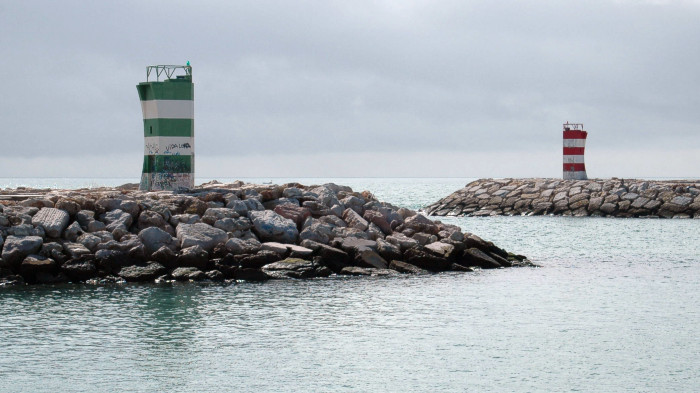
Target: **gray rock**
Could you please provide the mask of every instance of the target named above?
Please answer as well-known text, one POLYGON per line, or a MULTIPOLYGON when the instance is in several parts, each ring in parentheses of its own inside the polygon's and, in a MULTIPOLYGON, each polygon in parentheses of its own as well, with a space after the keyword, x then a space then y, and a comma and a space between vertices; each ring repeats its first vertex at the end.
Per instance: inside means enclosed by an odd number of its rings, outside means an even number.
POLYGON ((437 236, 428 234, 426 233, 417 233, 412 236, 412 237, 415 241, 416 240, 419 244, 424 246, 433 242, 437 241, 437 236))
POLYGON ((353 266, 347 266, 349 267, 345 267, 338 273, 342 275, 363 276, 371 276, 372 274, 373 269, 361 267, 353 266))
POLYGON ((71 217, 75 217, 76 215, 81 209, 80 205, 74 200, 61 197, 63 198, 59 198, 55 205, 55 208, 63 210, 67 212, 71 217))
POLYGON ((32 217, 32 224, 38 227, 42 227, 48 236, 54 238, 59 238, 69 222, 70 216, 66 211, 54 208, 43 208, 32 217))
POLYGON ((225 277, 221 271, 217 270, 210 270, 205 273, 207 279, 208 279, 215 282, 221 282, 225 281, 225 277))
POLYGON ((63 238, 70 241, 74 241, 85 232, 83 230, 77 221, 69 225, 65 230, 63 234, 63 238))
POLYGON ((261 202, 257 199, 245 199, 244 202, 245 203, 247 207, 249 212, 252 211, 261 211, 265 210, 265 209, 261 202))
POLYGON ((392 260, 389 265, 389 268, 397 271, 402 273, 413 274, 426 274, 430 272, 420 268, 416 266, 402 261, 396 260, 392 260))
POLYGON ((357 229, 361 231, 365 231, 368 229, 369 223, 363 218, 355 211, 349 208, 347 208, 343 213, 343 219, 349 227, 357 229))
POLYGON ((91 220, 87 225, 87 231, 92 233, 97 232, 104 231, 106 230, 106 226, 103 222, 95 220, 91 220))
POLYGON ((380 269, 388 269, 388 263, 376 252, 370 249, 366 249, 356 255, 355 260, 358 265, 361 266, 380 269))
POLYGON ((20 273, 27 281, 31 282, 35 280, 38 273, 49 273, 53 272, 57 269, 58 265, 53 259, 40 255, 32 254, 23 259, 20 265, 20 273))
POLYGON ((301 206, 299 200, 292 198, 278 198, 280 199, 276 199, 265 202, 263 205, 267 210, 273 210, 278 206, 290 205, 291 206, 297 207, 301 206))
POLYGON ((256 253, 261 250, 261 243, 254 239, 247 239, 231 238, 225 243, 226 250, 235 255, 242 254, 252 254, 256 253))
POLYGON ((465 251, 464 256, 464 261, 460 262, 461 265, 466 266, 478 266, 485 269, 496 268, 503 267, 498 262, 488 255, 482 251, 476 248, 470 248, 465 251))
POLYGON ((174 270, 171 274, 174 280, 181 281, 185 281, 190 280, 195 281, 199 281, 207 278, 204 272, 194 267, 179 267, 174 270))
POLYGON ((315 266, 312 262, 296 258, 288 258, 283 260, 264 265, 261 270, 270 277, 275 279, 290 278, 304 278, 313 277, 315 272, 315 266))
POLYGON ((173 215, 170 220, 170 224, 174 227, 176 227, 180 224, 193 224, 201 222, 201 217, 196 214, 180 214, 178 215, 173 215))
POLYGON ((106 222, 106 229, 109 231, 114 232, 115 229, 121 225, 126 228, 130 227, 133 222, 133 216, 130 214, 120 209, 109 211, 109 212, 100 216, 101 221, 106 222))
POLYGON ((419 246, 419 243, 417 241, 402 234, 396 234, 389 236, 385 238, 386 241, 399 247, 402 253, 409 249, 414 248, 419 246))
POLYGON ((75 218, 78 223, 83 227, 86 228, 89 223, 95 220, 94 215, 95 213, 92 211, 86 210, 82 210, 77 213, 76 212, 75 218))
POLYGON ((130 234, 130 233, 125 225, 121 224, 118 224, 112 231, 112 235, 116 240, 121 241, 122 237, 126 236, 126 235, 130 234))
POLYGON ((43 243, 43 238, 36 236, 26 236, 22 237, 12 236, 8 236, 3 247, 1 257, 5 267, 14 267, 20 264, 24 258, 31 254, 36 254, 40 249, 43 243))
POLYGON ((250 211, 248 215, 253 225, 253 230, 258 237, 264 241, 274 241, 284 243, 295 243, 299 233, 295 224, 292 220, 287 219, 272 211, 250 211))
POLYGON ((365 200, 356 196, 348 196, 340 201, 345 207, 354 211, 359 215, 364 215, 364 206, 366 202, 365 200))
POLYGON ((174 250, 167 246, 163 246, 151 254, 151 258, 156 262, 160 263, 168 267, 172 267, 176 264, 177 260, 177 256, 174 250))
POLYGON ((298 200, 298 199, 302 198, 304 192, 300 189, 295 187, 288 187, 290 188, 285 188, 283 191, 283 196, 286 198, 294 198, 298 200))
POLYGON ((423 215, 417 214, 406 219, 402 226, 406 229, 411 229, 416 232, 421 232, 436 235, 439 231, 436 224, 431 220, 423 215))
POLYGON ((399 246, 390 243, 382 239, 377 239, 377 251, 385 260, 390 261, 396 259, 401 258, 402 255, 399 246))
POLYGON ((63 243, 63 248, 66 254, 72 259, 77 259, 84 255, 91 254, 91 251, 86 247, 83 244, 70 242, 63 243))
POLYGON ((614 203, 603 203, 600 207, 600 211, 601 211, 607 214, 611 214, 615 211, 616 207, 616 204, 614 203))
POLYGON ((177 238, 180 243, 180 248, 187 248, 197 245, 201 247, 206 251, 211 251, 216 245, 224 243, 228 240, 228 235, 223 230, 201 223, 197 223, 195 224, 180 224, 177 228, 177 238))
POLYGON ((262 243, 261 248, 263 250, 271 251, 276 253, 284 257, 287 253, 288 252, 288 248, 283 244, 276 242, 264 242, 266 243, 262 243))
POLYGON ((93 278, 97 276, 97 268, 92 260, 70 260, 61 265, 61 271, 72 281, 84 281, 93 278))
POLYGON ((153 281, 157 277, 165 273, 166 271, 165 267, 158 263, 153 262, 143 266, 129 266, 121 268, 118 275, 129 282, 140 282, 153 281))
POLYGON ((447 258, 452 257, 455 250, 455 246, 447 243, 439 242, 435 242, 427 245, 425 248, 430 251, 434 254, 440 257, 447 258))
POLYGON ((76 239, 74 241, 83 245, 93 253, 97 251, 97 246, 102 242, 102 238, 99 237, 92 234, 87 233, 81 235, 76 239))
POLYGON ((347 253, 353 257, 358 255, 367 250, 377 251, 378 246, 376 241, 354 238, 344 238, 340 243, 340 248, 347 253))
POLYGON ((209 258, 208 252, 204 250, 201 246, 195 245, 187 248, 183 248, 177 258, 177 266, 182 267, 195 267, 201 269, 205 269, 207 266, 209 258))
POLYGON ((239 200, 232 200, 227 203, 226 207, 233 210, 235 212, 240 216, 247 216, 248 212, 249 209, 247 204, 243 201, 239 200))
POLYGON ((334 236, 333 232, 333 228, 331 225, 317 222, 303 229, 299 236, 300 241, 309 240, 325 244, 328 244, 334 236))
POLYGON ((693 202, 693 198, 686 196, 675 196, 671 201, 673 204, 685 207, 689 205, 693 202))
POLYGON ((164 217, 160 214, 154 211, 148 210, 144 210, 139 216, 137 222, 137 226, 140 230, 151 227, 156 227, 163 228, 168 224, 164 217))
POLYGON ((151 255, 163 246, 173 249, 176 247, 176 241, 169 233, 157 227, 144 228, 139 232, 138 237, 145 247, 145 251, 147 255, 151 255))

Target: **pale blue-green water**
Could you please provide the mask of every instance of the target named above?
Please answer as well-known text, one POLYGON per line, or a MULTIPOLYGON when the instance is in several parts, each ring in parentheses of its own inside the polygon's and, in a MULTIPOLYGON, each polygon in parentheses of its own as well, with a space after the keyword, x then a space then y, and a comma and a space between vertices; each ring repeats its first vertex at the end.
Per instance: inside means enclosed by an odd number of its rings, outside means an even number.
MULTIPOLYGON (((527 255, 542 267, 416 277, 329 279, 227 285, 138 285, 107 287, 69 286, 0 290, 0 392, 224 391, 265 392, 323 391, 450 392, 696 392, 700 384, 700 220, 616 219, 556 217, 445 218, 511 251, 527 255)), ((330 179, 360 189, 368 189, 384 200, 414 208, 430 203, 464 185, 469 179, 330 179)), ((290 179, 306 183, 322 183, 329 179, 290 179)))

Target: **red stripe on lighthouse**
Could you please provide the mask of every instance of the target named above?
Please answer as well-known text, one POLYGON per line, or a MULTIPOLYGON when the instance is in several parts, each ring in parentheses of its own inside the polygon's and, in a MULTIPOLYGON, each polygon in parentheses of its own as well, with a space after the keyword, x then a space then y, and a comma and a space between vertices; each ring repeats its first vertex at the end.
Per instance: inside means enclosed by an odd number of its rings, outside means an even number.
POLYGON ((583 163, 564 163, 563 166, 563 170, 568 172, 575 171, 573 172, 585 171, 585 164, 583 163))
POLYGON ((587 135, 587 131, 577 130, 567 130, 563 131, 563 138, 566 139, 586 139, 587 135))
POLYGON ((584 152, 585 148, 583 147, 564 147, 563 150, 563 154, 566 155, 584 155, 584 152))

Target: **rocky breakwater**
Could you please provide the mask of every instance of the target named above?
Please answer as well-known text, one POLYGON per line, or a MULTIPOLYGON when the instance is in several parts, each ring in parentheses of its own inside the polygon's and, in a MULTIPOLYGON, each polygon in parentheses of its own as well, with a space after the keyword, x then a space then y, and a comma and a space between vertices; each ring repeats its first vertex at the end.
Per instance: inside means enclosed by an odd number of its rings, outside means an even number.
POLYGON ((482 216, 505 215, 552 215, 575 216, 693 218, 700 218, 700 181, 655 181, 613 178, 608 180, 594 179, 586 180, 534 179, 481 179, 468 184, 462 189, 425 208, 427 214, 435 216, 482 216))
POLYGON ((306 187, 300 184, 262 185, 212 182, 187 192, 141 192, 132 188, 85 190, 0 190, 0 283, 4 285, 71 282, 107 283, 116 282, 218 281, 235 280, 261 281, 272 279, 325 277, 333 275, 357 275, 361 276, 472 270, 527 265, 525 257, 509 253, 475 235, 462 232, 459 227, 431 220, 413 211, 376 200, 368 191, 358 193, 347 187, 330 184, 306 187))

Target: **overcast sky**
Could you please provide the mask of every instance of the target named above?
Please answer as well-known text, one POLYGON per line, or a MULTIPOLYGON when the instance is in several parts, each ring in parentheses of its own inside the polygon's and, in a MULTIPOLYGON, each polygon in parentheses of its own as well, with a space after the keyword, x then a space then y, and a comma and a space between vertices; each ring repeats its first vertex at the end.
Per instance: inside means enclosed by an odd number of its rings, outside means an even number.
POLYGON ((589 177, 700 177, 700 3, 696 1, 326 1, 22 1, 0 0, 0 44, 2 87, 0 98, 0 177, 139 177, 143 158, 142 116, 135 84, 145 80, 146 65, 192 63, 195 87, 196 172, 198 177, 297 176, 381 176, 488 177, 561 176, 561 126, 564 121, 583 122, 589 133, 586 161, 589 177))

